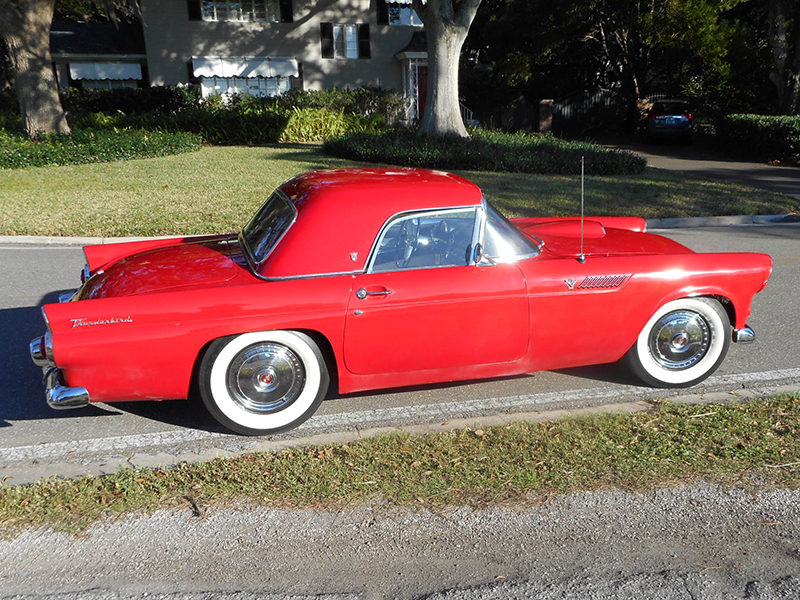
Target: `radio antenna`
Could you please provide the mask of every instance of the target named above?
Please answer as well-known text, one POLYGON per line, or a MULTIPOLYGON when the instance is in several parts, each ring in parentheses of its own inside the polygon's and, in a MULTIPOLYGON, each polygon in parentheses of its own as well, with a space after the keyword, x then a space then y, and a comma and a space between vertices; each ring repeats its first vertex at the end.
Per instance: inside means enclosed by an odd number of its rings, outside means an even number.
POLYGON ((584 208, 585 204, 584 200, 585 196, 584 191, 584 169, 585 171, 584 162, 584 155, 581 158, 581 241, 580 254, 577 260, 583 264, 586 260, 584 252, 584 208))

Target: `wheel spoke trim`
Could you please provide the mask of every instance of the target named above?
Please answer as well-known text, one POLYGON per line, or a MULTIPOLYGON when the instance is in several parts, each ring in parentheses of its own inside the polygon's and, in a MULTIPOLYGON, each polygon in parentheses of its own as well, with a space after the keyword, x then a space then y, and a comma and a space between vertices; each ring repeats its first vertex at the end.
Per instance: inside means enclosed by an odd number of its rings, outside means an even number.
POLYGON ((227 371, 227 385, 233 399, 245 409, 257 414, 265 414, 285 409, 297 399, 305 383, 305 369, 297 354, 284 345, 267 342, 252 345, 237 354, 227 371))
POLYGON ((693 311, 677 310, 666 314, 657 321, 651 330, 649 343, 651 355, 660 366, 672 370, 681 370, 689 368, 698 363, 707 353, 711 340, 710 327, 706 319, 700 314, 693 311))

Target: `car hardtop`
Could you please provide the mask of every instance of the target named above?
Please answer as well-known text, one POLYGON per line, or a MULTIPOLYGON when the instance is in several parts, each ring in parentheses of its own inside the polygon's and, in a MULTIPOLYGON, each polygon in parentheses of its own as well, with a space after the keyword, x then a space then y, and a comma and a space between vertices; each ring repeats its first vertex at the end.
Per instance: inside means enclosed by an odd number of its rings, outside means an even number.
POLYGON ((395 215, 418 211, 481 206, 483 198, 480 188, 462 177, 444 172, 420 169, 390 168, 364 168, 315 171, 296 176, 280 186, 278 191, 290 200, 297 213, 294 223, 289 227, 272 253, 255 267, 260 277, 275 279, 351 273, 364 271, 374 243, 383 226, 395 215))

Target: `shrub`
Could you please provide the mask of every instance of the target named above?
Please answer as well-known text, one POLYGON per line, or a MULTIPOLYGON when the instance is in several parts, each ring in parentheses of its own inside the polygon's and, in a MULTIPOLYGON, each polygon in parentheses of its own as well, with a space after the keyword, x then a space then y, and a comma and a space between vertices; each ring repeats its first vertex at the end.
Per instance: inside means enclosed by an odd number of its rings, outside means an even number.
POLYGON ((415 130, 398 129, 382 133, 360 132, 326 142, 323 147, 326 153, 343 158, 413 167, 535 173, 568 174, 581 173, 581 157, 585 158, 586 173, 594 175, 636 174, 645 171, 646 159, 631 152, 607 149, 595 144, 583 142, 569 142, 545 135, 519 133, 513 134, 477 129, 469 139, 453 137, 428 135, 415 130))
POLYGON ((122 114, 128 115, 151 114, 170 114, 191 108, 198 104, 198 94, 191 88, 184 86, 156 86, 147 88, 124 88, 109 90, 81 90, 73 87, 60 92, 62 105, 69 115, 79 116, 91 113, 122 114))
POLYGON ((800 116, 772 116, 736 114, 721 118, 717 124, 717 137, 721 147, 734 153, 745 156, 777 162, 800 164, 800 116))
POLYGON ((67 137, 53 136, 40 141, 31 141, 22 134, 0 131, 0 168, 8 169, 41 166, 76 164, 157 157, 199 150, 202 142, 200 136, 189 133, 150 132, 139 130, 111 131, 99 130, 80 130, 67 137))
MULTIPOLYGON (((214 144, 253 144, 292 141, 304 142, 319 141, 357 131, 384 130, 387 124, 400 118, 405 105, 403 97, 398 93, 375 88, 337 89, 318 91, 293 90, 281 96, 266 98, 247 96, 234 96, 225 100, 216 95, 202 100, 192 88, 159 86, 150 88, 127 88, 111 90, 88 90, 70 89, 62 92, 61 98, 72 129, 146 129, 152 131, 177 132, 184 131, 201 135, 206 142, 214 144)), ((0 94, 0 128, 8 130, 22 129, 15 96, 9 93, 0 94)))

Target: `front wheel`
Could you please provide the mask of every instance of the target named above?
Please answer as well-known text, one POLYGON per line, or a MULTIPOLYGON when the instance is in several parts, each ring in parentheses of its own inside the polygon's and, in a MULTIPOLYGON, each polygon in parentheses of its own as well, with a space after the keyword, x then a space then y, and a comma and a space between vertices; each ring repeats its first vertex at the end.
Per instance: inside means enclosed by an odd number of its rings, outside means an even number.
POLYGON ((727 354, 731 341, 731 325, 727 314, 718 301, 707 298, 685 298, 670 302, 661 307, 646 324, 635 343, 626 355, 627 361, 634 373, 647 384, 656 387, 688 387, 703 381, 717 369, 727 354))
POLYGON ((228 429, 243 435, 268 435, 291 429, 306 421, 318 408, 328 389, 329 377, 324 359, 316 343, 307 335, 294 331, 262 331, 219 339, 212 342, 202 360, 199 372, 199 385, 201 398, 212 416, 228 429))

